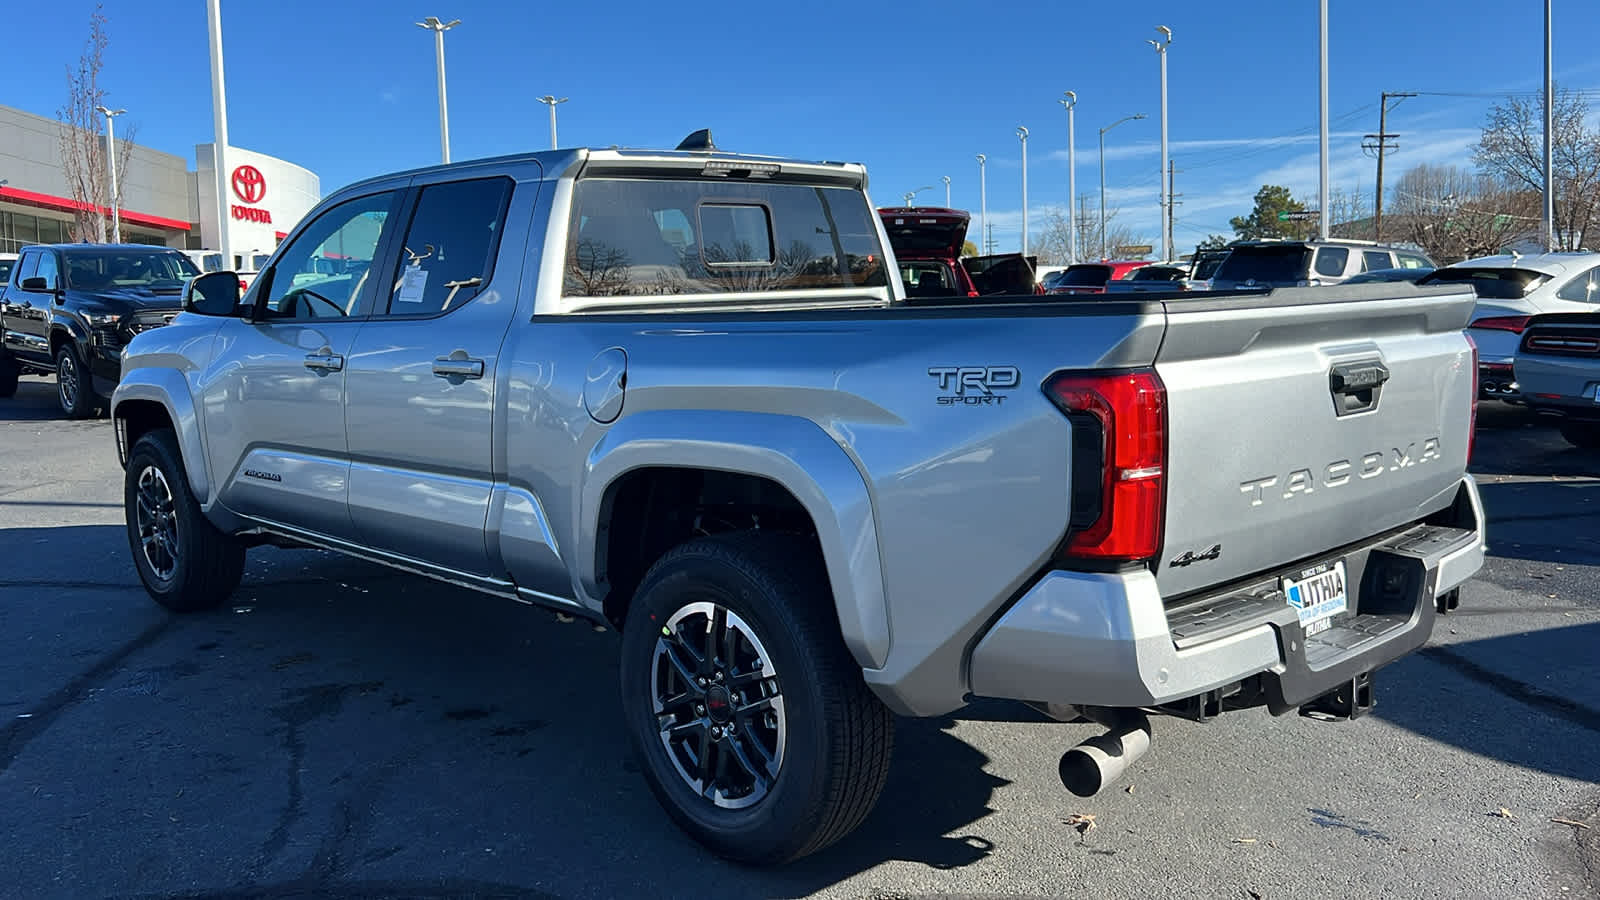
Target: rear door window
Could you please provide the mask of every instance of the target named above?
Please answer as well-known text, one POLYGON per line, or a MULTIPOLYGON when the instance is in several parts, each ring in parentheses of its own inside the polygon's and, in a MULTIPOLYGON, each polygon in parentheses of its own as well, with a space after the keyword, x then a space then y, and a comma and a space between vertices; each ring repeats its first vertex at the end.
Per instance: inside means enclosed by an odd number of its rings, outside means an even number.
POLYGON ((1398 263, 1399 267, 1409 269, 1429 268, 1433 267, 1433 263, 1424 257, 1414 254, 1402 252, 1397 252, 1398 263))
POLYGON ((1593 303, 1600 302, 1600 267, 1596 267, 1578 276, 1558 291, 1557 295, 1560 299, 1582 302, 1593 303))
POLYGON ((394 316, 433 316, 459 308, 479 294, 489 282, 513 182, 506 178, 488 178, 428 185, 422 189, 404 239, 397 273, 383 285, 390 288, 388 299, 379 303, 379 313, 394 316))
POLYGON ((880 287, 889 283, 875 215, 861 192, 851 189, 803 185, 722 181, 590 178, 575 183, 563 292, 569 296, 637 296, 880 287))
POLYGON ((1240 247, 1232 250, 1215 272, 1214 279, 1221 281, 1242 282, 1252 280, 1262 283, 1293 283, 1306 278, 1311 249, 1297 244, 1285 246, 1258 246, 1240 247))
POLYGON ((1322 247, 1317 252, 1315 263, 1315 269, 1318 274, 1326 276, 1335 277, 1342 275, 1348 262, 1349 250, 1343 247, 1322 247))
POLYGON ((1394 265, 1387 251, 1379 251, 1367 250, 1362 252, 1362 271, 1367 272, 1393 268, 1394 265))

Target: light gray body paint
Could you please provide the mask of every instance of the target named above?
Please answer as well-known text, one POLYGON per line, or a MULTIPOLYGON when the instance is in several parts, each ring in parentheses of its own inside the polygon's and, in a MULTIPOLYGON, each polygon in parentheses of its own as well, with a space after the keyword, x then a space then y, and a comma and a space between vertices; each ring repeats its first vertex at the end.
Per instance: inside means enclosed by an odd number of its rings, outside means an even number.
MULTIPOLYGON (((370 320, 274 325, 186 316, 131 343, 115 401, 157 398, 172 411, 196 491, 221 527, 274 530, 487 591, 599 614, 607 588, 596 568, 603 498, 615 479, 644 466, 684 466, 758 475, 786 487, 814 520, 844 640, 878 694, 902 714, 935 715, 957 708, 973 693, 972 655, 989 630, 1019 609, 1084 611, 1084 628, 1117 641, 1168 643, 1162 603, 1418 519, 1451 503, 1463 475, 1470 379, 1462 328, 1472 298, 1449 290, 1393 302, 1379 285, 1237 298, 905 308, 895 265, 887 288, 704 297, 571 298, 561 294, 571 180, 580 172, 683 170, 685 156, 565 151, 392 176, 330 196, 324 205, 380 188, 514 171, 517 183, 489 290, 462 308, 423 323, 370 320), (1071 425, 1040 388, 1052 372, 1153 366, 1167 383, 1170 421, 1167 544, 1154 572, 1046 574, 1067 532, 1071 425), (1241 483, 1436 435, 1438 458, 1399 469, 1378 489, 1318 486, 1253 507, 1241 483), (1326 379, 1331 363, 1380 357, 1393 373, 1377 411, 1335 420, 1326 379), (975 366, 1017 369, 1019 383, 996 405, 940 405, 940 369, 975 366), (451 385, 426 372, 426 361, 458 351, 485 362, 484 378, 451 385), (311 345, 343 348, 350 363, 335 377, 296 367, 311 345), (1223 543, 1219 557, 1181 569, 1165 565, 1179 550, 1223 543), (185 411, 184 391, 201 399, 204 415, 185 411), (245 468, 281 475, 281 482, 244 476, 245 468), (200 331, 217 339, 201 353, 200 331)), ((1270 650, 1258 637, 1236 636, 1179 680, 1190 687, 1261 671, 1270 650)), ((1006 697, 1073 701, 1070 660, 1052 685, 1008 686, 1006 697)), ((794 165, 794 177, 866 187, 859 166, 794 165)), ((1056 626, 1032 629, 1032 651, 1057 657, 1077 640, 1056 626)))

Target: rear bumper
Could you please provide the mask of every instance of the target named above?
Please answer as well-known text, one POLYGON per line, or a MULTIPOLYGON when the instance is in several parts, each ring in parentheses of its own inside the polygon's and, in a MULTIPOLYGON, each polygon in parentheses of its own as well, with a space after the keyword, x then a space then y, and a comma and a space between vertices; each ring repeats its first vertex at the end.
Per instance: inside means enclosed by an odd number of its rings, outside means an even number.
POLYGON ((1270 573, 1168 608, 1148 570, 1118 573, 1049 572, 992 626, 973 649, 970 670, 971 691, 977 695, 1065 705, 1150 708, 1237 689, 1254 678, 1272 712, 1283 713, 1419 648, 1431 634, 1437 598, 1471 577, 1484 562, 1484 519, 1475 483, 1466 475, 1450 512, 1424 523, 1335 552, 1346 563, 1352 616, 1308 639, 1278 587, 1280 572, 1270 573))
POLYGON ((1522 400, 1532 409, 1540 413, 1564 417, 1576 421, 1600 421, 1600 361, 1592 358, 1572 358, 1533 356, 1518 360, 1516 370, 1523 394, 1522 400))

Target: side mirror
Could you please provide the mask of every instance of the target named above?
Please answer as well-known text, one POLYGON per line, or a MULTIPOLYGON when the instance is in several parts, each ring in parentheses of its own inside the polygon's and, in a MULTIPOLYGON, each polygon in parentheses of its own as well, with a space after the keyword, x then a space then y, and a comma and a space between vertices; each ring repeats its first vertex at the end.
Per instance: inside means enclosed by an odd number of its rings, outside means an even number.
POLYGON ((192 277, 184 287, 182 295, 182 304, 185 311, 208 316, 235 316, 241 294, 239 276, 231 271, 219 271, 192 277))
POLYGON ((20 287, 23 290, 33 292, 45 292, 53 290, 49 285, 46 278, 39 276, 32 276, 22 280, 20 287))

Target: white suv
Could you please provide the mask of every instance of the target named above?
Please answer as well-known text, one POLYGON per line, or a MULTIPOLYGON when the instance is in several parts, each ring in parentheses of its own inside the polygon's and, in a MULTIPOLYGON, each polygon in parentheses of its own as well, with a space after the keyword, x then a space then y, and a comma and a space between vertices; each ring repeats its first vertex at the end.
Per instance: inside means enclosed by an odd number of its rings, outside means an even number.
POLYGON ((1212 276, 1211 289, 1220 291, 1247 290, 1267 290, 1278 287, 1333 285, 1364 272, 1395 268, 1431 268, 1436 264, 1420 251, 1363 241, 1343 239, 1319 240, 1268 240, 1234 241, 1227 246, 1230 252, 1212 276))
POLYGON ((1442 268, 1421 279, 1418 284, 1472 284, 1479 298, 1468 331, 1479 348, 1480 396, 1517 402, 1521 392, 1513 374, 1513 360, 1523 332, 1531 316, 1543 313, 1600 311, 1600 253, 1581 251, 1522 256, 1515 254, 1480 257, 1442 268))

